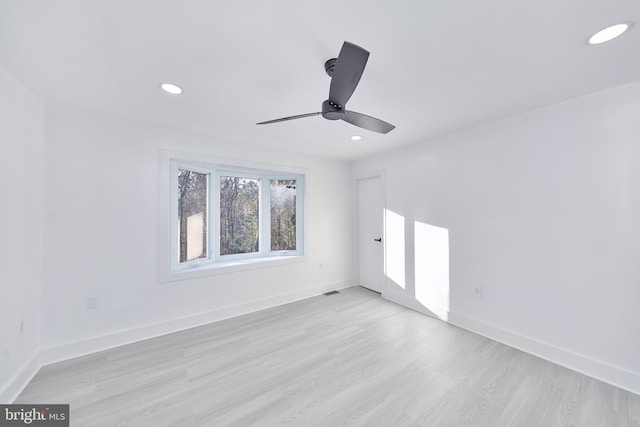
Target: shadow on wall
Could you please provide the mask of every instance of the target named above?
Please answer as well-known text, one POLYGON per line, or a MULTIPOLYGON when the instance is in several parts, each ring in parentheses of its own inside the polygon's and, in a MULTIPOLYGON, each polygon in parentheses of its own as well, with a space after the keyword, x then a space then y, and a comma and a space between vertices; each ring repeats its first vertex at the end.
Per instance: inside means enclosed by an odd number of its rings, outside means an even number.
POLYGON ((413 308, 441 319, 447 321, 450 308, 449 240, 449 229, 418 221, 414 221, 411 227, 407 227, 405 217, 388 209, 385 212, 385 233, 386 237, 385 260, 386 267, 385 271, 387 296, 392 299, 399 294, 404 298, 410 297, 413 308))

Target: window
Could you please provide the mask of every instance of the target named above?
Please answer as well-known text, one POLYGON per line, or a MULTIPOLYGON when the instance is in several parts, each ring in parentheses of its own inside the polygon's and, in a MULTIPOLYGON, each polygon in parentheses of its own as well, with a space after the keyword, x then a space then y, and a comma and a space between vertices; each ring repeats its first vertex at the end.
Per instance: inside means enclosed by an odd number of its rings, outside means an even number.
POLYGON ((173 272, 206 265, 233 261, 235 265, 240 260, 265 259, 271 257, 283 257, 303 254, 303 215, 304 176, 300 174, 289 174, 273 171, 205 165, 171 160, 171 192, 170 215, 171 232, 170 247, 173 272))
POLYGON ((209 174, 188 169, 178 168, 177 174, 178 176, 177 207, 179 236, 178 237, 178 262, 189 262, 208 257, 208 230, 209 174))
POLYGON ((226 255, 250 253, 256 253, 260 251, 260 195, 261 179, 238 176, 219 176, 220 196, 220 225, 219 229, 220 255, 226 255))
POLYGON ((296 180, 288 179, 290 180, 270 180, 270 199, 271 219, 270 223, 271 231, 271 250, 296 250, 296 180))

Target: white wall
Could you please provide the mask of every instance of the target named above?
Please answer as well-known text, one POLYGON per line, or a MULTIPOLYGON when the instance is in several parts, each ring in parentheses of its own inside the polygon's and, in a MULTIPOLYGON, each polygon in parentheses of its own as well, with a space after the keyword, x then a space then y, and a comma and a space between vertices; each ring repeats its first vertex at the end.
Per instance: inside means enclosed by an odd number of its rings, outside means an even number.
POLYGON ((405 218, 406 291, 388 280, 386 296, 420 308, 415 299, 416 287, 434 285, 415 282, 415 251, 414 230, 416 221, 448 229, 450 250, 450 321, 640 393, 640 310, 637 305, 640 300, 640 85, 632 84, 431 140, 354 163, 354 175, 385 168, 387 209, 405 218), (482 297, 473 296, 475 287, 482 288, 482 297))
POLYGON ((16 80, 0 66, 0 370, 0 402, 7 402, 15 392, 13 385, 22 382, 16 377, 23 373, 28 376, 34 372, 28 372, 39 347, 42 264, 42 240, 44 153, 44 109, 41 103, 16 80))
POLYGON ((44 297, 42 340, 46 362, 189 326, 319 293, 323 290, 352 285, 351 239, 352 235, 350 168, 348 163, 282 152, 134 121, 52 107, 47 109, 46 126, 46 164, 44 297), (157 266, 160 172, 160 150, 166 150, 263 162, 304 168, 307 172, 307 223, 308 261, 304 262, 167 283, 158 283, 157 266), (90 297, 98 298, 98 309, 88 311, 86 299, 90 297))

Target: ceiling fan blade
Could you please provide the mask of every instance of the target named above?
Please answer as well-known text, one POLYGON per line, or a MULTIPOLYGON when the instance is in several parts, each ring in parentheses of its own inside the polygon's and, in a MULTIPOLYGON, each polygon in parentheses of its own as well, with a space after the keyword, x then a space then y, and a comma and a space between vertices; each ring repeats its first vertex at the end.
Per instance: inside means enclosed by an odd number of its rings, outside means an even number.
POLYGON ((267 121, 256 123, 258 125, 268 124, 286 121, 297 119, 314 116, 319 115, 322 113, 320 112, 313 112, 315 113, 310 113, 293 116, 286 117, 267 121))
POLYGON ((343 108, 351 97, 360 80, 369 56, 369 52, 362 48, 354 44, 345 41, 338 56, 332 76, 330 85, 329 100, 343 108))
POLYGON ((345 115, 342 120, 359 127, 372 131, 380 133, 385 134, 389 132, 395 128, 395 126, 376 118, 363 114, 351 111, 345 111, 345 115))

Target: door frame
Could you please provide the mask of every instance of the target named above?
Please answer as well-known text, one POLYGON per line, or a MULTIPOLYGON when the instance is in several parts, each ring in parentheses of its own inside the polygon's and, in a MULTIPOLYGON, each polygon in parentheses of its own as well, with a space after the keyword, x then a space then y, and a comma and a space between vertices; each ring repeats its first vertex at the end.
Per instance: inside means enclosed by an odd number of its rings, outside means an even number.
POLYGON ((386 170, 382 169, 367 171, 354 174, 353 179, 353 220, 355 237, 353 240, 352 250, 353 260, 354 281, 359 287, 360 275, 360 239, 359 232, 360 228, 359 195, 359 182, 366 179, 380 178, 380 188, 383 212, 383 220, 381 234, 383 241, 383 267, 382 290, 381 295, 385 297, 387 286, 386 276, 387 272, 386 211, 387 202, 386 195, 386 170))

